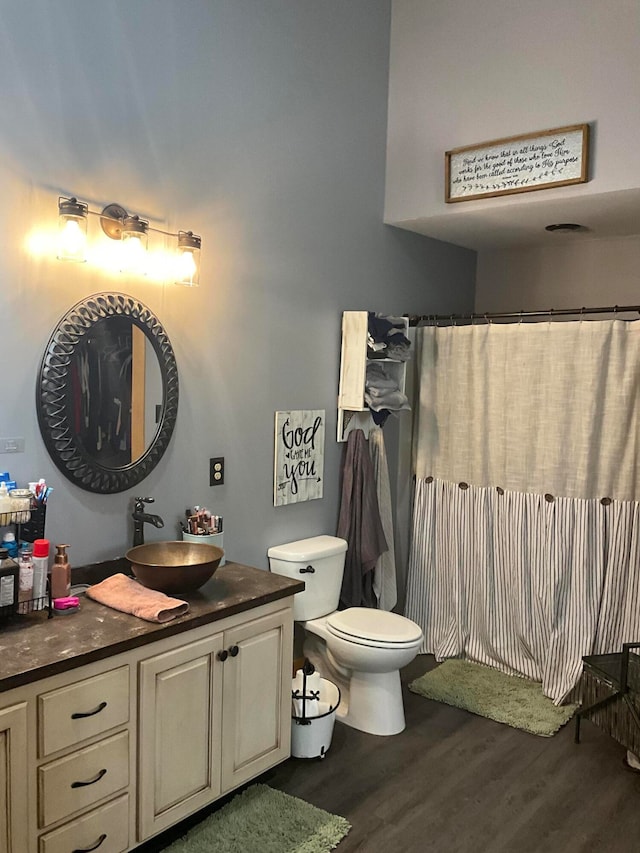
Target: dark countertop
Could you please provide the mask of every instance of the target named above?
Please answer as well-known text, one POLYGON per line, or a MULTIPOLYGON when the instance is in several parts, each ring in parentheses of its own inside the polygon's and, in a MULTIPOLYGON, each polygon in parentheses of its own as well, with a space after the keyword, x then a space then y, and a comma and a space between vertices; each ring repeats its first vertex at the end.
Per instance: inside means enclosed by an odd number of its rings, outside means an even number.
POLYGON ((304 589, 303 582, 229 561, 199 591, 186 595, 174 596, 190 602, 190 613, 163 624, 149 622, 102 605, 82 595, 79 610, 70 615, 47 618, 46 612, 38 612, 0 622, 0 692, 85 665, 227 617, 291 595, 304 589))

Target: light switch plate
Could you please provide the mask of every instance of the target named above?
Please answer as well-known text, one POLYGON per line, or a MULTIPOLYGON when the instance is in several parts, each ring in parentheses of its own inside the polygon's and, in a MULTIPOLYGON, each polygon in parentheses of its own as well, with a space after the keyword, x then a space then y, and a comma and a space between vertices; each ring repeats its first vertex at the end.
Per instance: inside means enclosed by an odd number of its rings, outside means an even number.
POLYGON ((0 438, 0 453, 20 453, 24 452, 24 447, 25 443, 23 437, 19 437, 15 438, 0 438))

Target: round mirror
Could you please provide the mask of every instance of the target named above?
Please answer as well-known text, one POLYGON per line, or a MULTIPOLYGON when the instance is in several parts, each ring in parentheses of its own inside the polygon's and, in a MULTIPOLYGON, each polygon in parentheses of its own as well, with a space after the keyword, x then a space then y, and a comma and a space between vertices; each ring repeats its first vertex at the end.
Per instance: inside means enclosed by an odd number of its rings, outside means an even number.
POLYGON ((36 406, 41 433, 52 459, 66 477, 85 490, 101 493, 119 492, 132 487, 149 474, 165 452, 175 425, 178 401, 178 378, 175 358, 170 342, 159 321, 147 307, 133 298, 118 293, 100 293, 79 302, 61 320, 52 334, 42 359, 36 394, 36 406))

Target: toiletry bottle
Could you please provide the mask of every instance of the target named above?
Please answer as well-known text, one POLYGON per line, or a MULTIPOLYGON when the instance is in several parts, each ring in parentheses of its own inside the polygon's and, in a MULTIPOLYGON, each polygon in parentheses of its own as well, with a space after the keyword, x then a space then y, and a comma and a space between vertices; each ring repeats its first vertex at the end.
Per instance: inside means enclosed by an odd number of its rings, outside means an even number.
POLYGON ((19 588, 19 568, 17 563, 9 557, 6 549, 0 547, 0 608, 3 613, 12 613, 17 609, 19 588))
POLYGON ((48 539, 36 539, 33 544, 33 553, 32 557, 33 569, 33 587, 34 609, 39 610, 45 609, 46 604, 45 600, 47 593, 47 582, 50 544, 48 539))
POLYGON ((15 560, 18 556, 18 544, 15 537, 15 534, 11 532, 8 532, 4 534, 1 547, 6 549, 10 557, 15 560))
POLYGON ((31 549, 26 542, 20 553, 19 560, 19 602, 23 602, 30 601, 33 596, 33 578, 34 574, 33 569, 31 549))
POLYGON ((65 544, 56 545, 56 553, 51 573, 52 595, 52 599, 63 598, 69 596, 71 583, 71 568, 67 558, 66 550, 69 546, 65 544))

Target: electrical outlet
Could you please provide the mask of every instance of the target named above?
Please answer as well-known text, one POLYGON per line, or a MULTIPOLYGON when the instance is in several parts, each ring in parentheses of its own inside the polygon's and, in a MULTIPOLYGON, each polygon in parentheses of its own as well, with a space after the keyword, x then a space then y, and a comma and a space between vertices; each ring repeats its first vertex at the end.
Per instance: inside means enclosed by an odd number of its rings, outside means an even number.
POLYGON ((224 484, 224 457, 210 458, 210 486, 220 485, 224 484))

